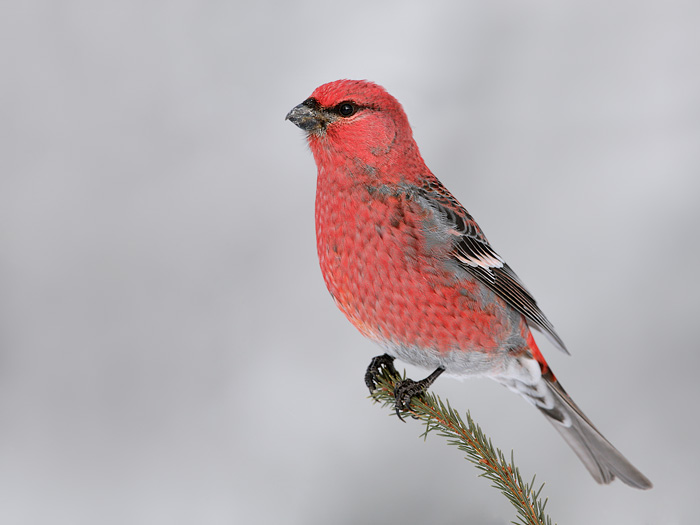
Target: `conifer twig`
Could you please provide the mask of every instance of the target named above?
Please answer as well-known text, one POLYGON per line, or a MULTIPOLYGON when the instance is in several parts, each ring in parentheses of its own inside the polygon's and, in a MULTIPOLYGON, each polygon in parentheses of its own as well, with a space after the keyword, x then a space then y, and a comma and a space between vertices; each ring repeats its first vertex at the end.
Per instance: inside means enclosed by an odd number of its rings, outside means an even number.
MULTIPOLYGON (((499 489, 517 509, 519 522, 526 525, 552 525, 551 518, 544 512, 547 500, 541 501, 540 496, 544 483, 535 491, 535 477, 529 482, 524 482, 517 467, 515 466, 513 452, 508 462, 500 449, 496 448, 467 411, 465 424, 458 412, 451 407, 448 401, 443 402, 438 395, 427 392, 420 397, 412 398, 411 410, 407 413, 425 423, 425 430, 421 436, 426 438, 429 433, 435 431, 440 435, 448 439, 448 443, 455 445, 466 454, 466 458, 482 471, 481 476, 490 480, 493 487, 499 489)), ((376 378, 377 387, 370 397, 384 406, 394 407, 394 386, 401 378, 392 375, 383 367, 376 378)))

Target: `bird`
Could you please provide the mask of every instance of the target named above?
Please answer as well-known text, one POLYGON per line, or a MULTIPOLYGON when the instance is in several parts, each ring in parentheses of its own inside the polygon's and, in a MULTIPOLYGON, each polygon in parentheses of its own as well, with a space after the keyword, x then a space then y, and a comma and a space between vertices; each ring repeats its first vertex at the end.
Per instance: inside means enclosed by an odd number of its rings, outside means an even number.
POLYGON ((412 134, 412 129, 401 104, 381 86, 371 81, 342 79, 321 85, 285 116, 304 132, 317 167, 315 207, 315 226, 319 263, 325 284, 339 309, 362 334, 380 345, 385 353, 372 359, 364 379, 371 392, 375 387, 375 376, 382 367, 392 370, 395 359, 434 371, 422 381, 404 380, 394 390, 397 414, 410 408, 411 399, 428 389, 441 374, 458 377, 486 377, 494 380, 532 403, 558 431, 597 482, 605 485, 617 478, 631 487, 648 490, 653 484, 600 433, 562 387, 535 342, 532 329, 543 333, 555 347, 568 354, 565 344, 519 277, 494 249, 473 217, 427 167, 412 134))

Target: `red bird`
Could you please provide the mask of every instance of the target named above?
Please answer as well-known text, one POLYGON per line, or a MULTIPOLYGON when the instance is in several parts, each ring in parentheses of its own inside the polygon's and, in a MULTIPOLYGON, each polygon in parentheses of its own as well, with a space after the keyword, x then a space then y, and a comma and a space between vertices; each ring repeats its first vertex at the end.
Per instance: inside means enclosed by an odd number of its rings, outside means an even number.
POLYGON ((412 136, 412 130, 400 103, 379 85, 366 81, 340 80, 319 86, 308 99, 291 110, 286 118, 305 131, 318 169, 315 215, 318 254, 324 280, 338 307, 361 333, 378 343, 387 353, 374 359, 365 378, 370 391, 375 387, 374 375, 380 366, 392 367, 394 358, 435 371, 423 381, 404 380, 395 391, 397 410, 409 408, 411 397, 422 393, 442 373, 455 376, 487 376, 515 391, 540 410, 565 439, 598 483, 609 483, 617 477, 630 486, 647 490, 653 484, 602 436, 564 390, 545 361, 529 329, 541 330, 559 349, 568 353, 560 337, 516 274, 493 249, 475 220, 427 167, 412 136))

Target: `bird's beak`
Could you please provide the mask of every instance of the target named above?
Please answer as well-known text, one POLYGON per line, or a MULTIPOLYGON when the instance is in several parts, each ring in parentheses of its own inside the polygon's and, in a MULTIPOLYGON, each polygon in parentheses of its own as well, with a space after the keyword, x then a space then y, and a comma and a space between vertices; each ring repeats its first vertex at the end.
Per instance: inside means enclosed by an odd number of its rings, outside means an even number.
POLYGON ((285 119, 290 121, 301 129, 309 133, 316 133, 323 130, 328 122, 320 108, 318 102, 312 98, 310 98, 293 108, 287 115, 285 119))

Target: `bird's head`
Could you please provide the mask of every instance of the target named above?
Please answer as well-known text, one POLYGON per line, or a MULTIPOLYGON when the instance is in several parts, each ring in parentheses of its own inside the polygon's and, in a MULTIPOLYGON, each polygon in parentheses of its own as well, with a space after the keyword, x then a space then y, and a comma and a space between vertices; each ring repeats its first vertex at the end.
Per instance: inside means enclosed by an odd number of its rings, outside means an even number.
POLYGON ((399 102, 382 87, 369 81, 347 80, 339 80, 319 86, 309 98, 295 107, 285 117, 306 132, 310 147, 317 161, 330 158, 358 160, 370 166, 379 167, 398 155, 406 155, 412 150, 417 150, 407 118, 399 102))

